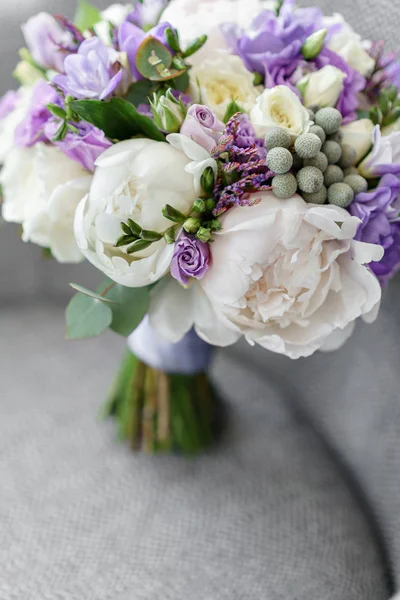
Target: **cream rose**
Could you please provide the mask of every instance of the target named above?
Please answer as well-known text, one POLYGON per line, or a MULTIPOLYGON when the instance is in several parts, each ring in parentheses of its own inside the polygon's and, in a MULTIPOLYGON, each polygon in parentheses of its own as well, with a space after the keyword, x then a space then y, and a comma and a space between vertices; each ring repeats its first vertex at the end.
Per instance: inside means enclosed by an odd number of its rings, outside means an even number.
POLYGON ((116 248, 114 244, 122 234, 121 223, 131 219, 147 230, 163 232, 173 224, 162 215, 162 209, 168 204, 184 213, 188 212, 196 198, 193 175, 185 170, 191 161, 185 154, 168 144, 147 139, 134 139, 119 143, 104 152, 96 162, 96 170, 89 195, 79 205, 75 220, 75 231, 78 245, 86 258, 113 280, 128 287, 141 287, 155 282, 167 273, 174 251, 174 244, 168 244, 162 239, 145 250, 130 255, 126 252, 127 246, 116 248))
POLYGON ((335 107, 342 92, 344 86, 343 82, 347 75, 339 69, 331 65, 327 65, 318 71, 310 74, 304 78, 299 82, 299 88, 304 89, 303 96, 304 103, 306 107, 318 106, 321 107, 335 107))
POLYGON ((368 53, 362 41, 361 36, 357 34, 345 20, 343 16, 337 13, 331 17, 325 19, 324 24, 328 28, 334 26, 340 26, 340 29, 330 39, 328 43, 329 48, 340 56, 353 68, 359 72, 364 76, 371 74, 375 65, 375 61, 368 53))
POLYGON ((189 59, 192 64, 199 64, 205 60, 214 57, 215 51, 229 49, 221 29, 221 25, 228 22, 237 24, 246 30, 255 18, 264 10, 268 8, 273 10, 277 3, 273 1, 253 0, 240 1, 222 0, 172 0, 163 13, 162 20, 170 23, 179 31, 184 48, 194 41, 193 40, 202 35, 207 34, 209 39, 203 48, 189 59))
POLYGON ((222 217, 222 229, 211 246, 212 265, 201 284, 213 308, 220 320, 240 337, 244 335, 249 342, 294 359, 311 355, 318 349, 339 347, 349 336, 358 317, 375 319, 381 296, 381 287, 375 276, 364 264, 382 259, 383 249, 379 246, 353 241, 360 221, 339 207, 310 205, 297 195, 282 202, 269 191, 260 194, 261 201, 256 206, 233 208, 222 217))
POLYGON ((56 147, 40 143, 31 148, 25 149, 16 148, 11 151, 5 162, 0 178, 3 189, 3 218, 7 221, 21 223, 23 230, 22 238, 26 242, 32 242, 50 249, 54 258, 60 262, 80 262, 84 258, 79 250, 74 237, 73 224, 76 207, 89 190, 92 179, 92 175, 78 164, 67 157, 56 147))
POLYGON ((230 54, 227 52, 221 51, 216 53, 213 59, 207 60, 196 66, 190 71, 190 82, 191 94, 196 102, 204 104, 213 109, 218 118, 222 120, 231 101, 236 100, 246 111, 250 111, 254 106, 259 93, 259 88, 253 85, 254 76, 246 68, 241 58, 230 54))
POLYGON ((308 111, 302 104, 299 98, 289 87, 281 85, 270 89, 266 89, 258 98, 255 105, 250 114, 251 120, 258 135, 262 137, 270 130, 276 127, 284 129, 290 134, 293 140, 303 133, 307 133, 312 124, 308 111))
POLYGON ((362 158, 364 158, 372 146, 373 141, 374 123, 369 119, 365 118, 349 123, 341 128, 342 138, 342 142, 349 145, 355 149, 357 153, 356 163, 360 162, 362 158))

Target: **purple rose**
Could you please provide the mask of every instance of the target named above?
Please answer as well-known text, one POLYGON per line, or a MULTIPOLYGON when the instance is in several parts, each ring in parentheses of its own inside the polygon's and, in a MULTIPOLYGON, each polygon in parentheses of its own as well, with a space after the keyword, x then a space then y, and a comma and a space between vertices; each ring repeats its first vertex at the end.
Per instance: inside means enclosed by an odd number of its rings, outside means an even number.
POLYGON ((12 113, 18 104, 19 98, 20 96, 18 92, 14 91, 8 91, 0 100, 0 120, 4 119, 11 113, 12 113))
POLYGON ((190 278, 202 279, 208 270, 210 265, 211 255, 208 244, 200 241, 193 235, 182 233, 175 245, 175 250, 171 265, 171 275, 183 285, 188 285, 190 278))
POLYGON ((172 27, 169 23, 162 23, 145 33, 141 28, 130 22, 126 21, 120 26, 118 34, 118 41, 121 52, 126 52, 128 59, 132 75, 136 81, 143 79, 143 77, 136 68, 136 58, 137 52, 140 46, 147 37, 153 37, 162 43, 166 45, 165 30, 172 27))
POLYGON ((53 69, 62 73, 64 72, 64 61, 69 52, 68 48, 74 47, 76 41, 72 32, 65 29, 54 17, 47 13, 42 12, 28 20, 26 24, 21 27, 24 35, 27 46, 35 62, 44 69, 53 69))
POLYGON ((400 238, 398 218, 400 206, 399 202, 400 182, 396 176, 389 174, 383 177, 375 190, 357 195, 349 208, 351 215, 359 218, 361 222, 355 237, 356 240, 382 246, 386 252, 379 263, 371 263, 371 267, 380 279, 383 286, 396 273, 400 266, 400 238))
MULTIPOLYGON (((108 148, 112 145, 101 130, 92 126, 88 123, 83 121, 74 125, 78 131, 77 133, 69 131, 65 138, 55 143, 66 156, 79 163, 87 170, 93 172, 95 171, 95 162, 100 155, 108 148)), ((60 126, 61 122, 55 119, 53 119, 46 124, 45 129, 45 134, 48 140, 51 142, 60 126)))
POLYGON ((128 20, 142 29, 147 29, 156 25, 158 22, 162 13, 166 7, 169 0, 143 0, 143 3, 136 2, 133 10, 128 17, 128 20))
POLYGON ((184 122, 182 125, 180 133, 190 138, 207 150, 210 151, 215 147, 225 128, 225 125, 218 119, 213 111, 206 106, 195 104, 190 107, 184 122))
POLYGON ((46 123, 53 117, 46 105, 52 102, 52 104, 59 103, 59 97, 56 91, 49 83, 44 80, 39 80, 33 91, 30 105, 27 114, 22 122, 18 126, 15 133, 15 141, 18 146, 23 147, 30 147, 39 142, 48 142, 44 130, 46 123))
POLYGON ((83 41, 77 53, 67 56, 64 65, 66 75, 58 75, 53 79, 53 83, 59 87, 66 95, 70 95, 77 99, 96 99, 105 100, 109 98, 122 81, 123 71, 117 60, 118 56, 117 52, 111 48, 106 46, 99 38, 95 37, 83 41))

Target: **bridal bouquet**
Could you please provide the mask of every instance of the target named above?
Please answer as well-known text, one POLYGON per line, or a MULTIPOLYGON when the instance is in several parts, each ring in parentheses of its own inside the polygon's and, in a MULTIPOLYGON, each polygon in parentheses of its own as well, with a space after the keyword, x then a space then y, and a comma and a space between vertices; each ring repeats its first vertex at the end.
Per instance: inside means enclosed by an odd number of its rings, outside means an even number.
POLYGON ((382 290, 400 267, 400 63, 382 42, 364 41, 339 14, 326 18, 318 8, 297 8, 293 1, 233 0, 138 0, 132 5, 114 5, 103 12, 81 0, 75 19, 40 13, 22 26, 26 42, 15 75, 22 87, 5 95, 0 106, 0 157, 2 164, 3 219, 21 224, 23 241, 37 243, 59 262, 79 262, 85 258, 106 275, 105 283, 95 292, 71 283, 77 293, 67 308, 67 337, 76 339, 98 335, 109 328, 129 338, 129 349, 106 408, 119 421, 121 436, 142 450, 196 452, 212 440, 215 417, 215 395, 206 374, 212 346, 229 346, 244 337, 248 342, 295 359, 312 355, 317 350, 336 350, 350 337, 359 318, 371 323, 378 315, 382 290))

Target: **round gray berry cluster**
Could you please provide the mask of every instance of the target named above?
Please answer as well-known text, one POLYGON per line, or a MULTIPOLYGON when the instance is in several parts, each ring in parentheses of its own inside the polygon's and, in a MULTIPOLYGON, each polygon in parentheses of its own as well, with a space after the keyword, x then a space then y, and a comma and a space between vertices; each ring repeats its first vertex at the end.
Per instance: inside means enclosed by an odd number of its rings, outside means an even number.
POLYGON ((272 180, 272 188, 275 195, 281 199, 288 199, 298 192, 306 202, 318 204, 330 203, 345 208, 351 204, 356 194, 367 191, 368 183, 358 172, 354 165, 356 158, 356 152, 354 148, 341 142, 340 128, 342 123, 342 115, 336 108, 322 108, 314 113, 310 111, 310 116, 314 122, 308 133, 299 135, 293 145, 289 133, 283 129, 275 128, 268 133, 265 140, 267 152, 267 166, 275 175, 272 180))

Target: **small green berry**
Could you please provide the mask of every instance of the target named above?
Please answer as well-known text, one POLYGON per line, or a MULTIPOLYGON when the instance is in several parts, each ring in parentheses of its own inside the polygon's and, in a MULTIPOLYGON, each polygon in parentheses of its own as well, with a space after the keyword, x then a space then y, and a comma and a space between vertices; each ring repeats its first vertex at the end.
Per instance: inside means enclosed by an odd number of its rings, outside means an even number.
POLYGON ((351 187, 355 194, 366 192, 368 189, 368 184, 367 180, 358 174, 352 174, 345 177, 344 182, 351 187))
POLYGON ((342 169, 335 165, 329 165, 324 174, 324 182, 327 187, 329 187, 334 184, 343 182, 344 178, 344 174, 342 169))
POLYGON ((337 206, 344 208, 346 208, 350 205, 354 198, 354 192, 350 186, 345 183, 334 183, 328 190, 328 202, 337 206))
POLYGON ((312 158, 316 156, 321 149, 322 143, 320 138, 316 135, 312 133, 307 133, 299 136, 296 140, 294 146, 295 146, 295 150, 299 156, 305 159, 312 158))
POLYGON ((316 125, 315 125, 310 128, 310 133, 312 133, 318 136, 323 144, 326 140, 326 135, 324 130, 320 126, 316 125))
POLYGON ((293 167, 296 171, 301 169, 304 165, 304 162, 302 158, 295 152, 293 154, 293 167))
POLYGON ((265 141, 266 146, 268 150, 279 147, 287 149, 291 147, 291 138, 289 133, 285 130, 277 127, 273 129, 266 134, 265 141))
POLYGON ((342 147, 342 155, 339 162, 339 166, 344 169, 353 166, 356 160, 357 154, 355 149, 351 146, 347 144, 342 144, 341 149, 342 147))
POLYGON ((326 155, 321 152, 319 152, 315 157, 306 159, 304 161, 304 166, 312 166, 317 168, 321 171, 323 172, 327 169, 328 165, 328 160, 326 156, 326 155))
POLYGON ((307 193, 303 193, 303 196, 304 200, 308 203, 317 204, 325 204, 327 199, 327 193, 328 195, 327 189, 324 185, 320 190, 319 192, 309 194, 307 193))
POLYGON ((329 140, 323 144, 322 148, 322 152, 327 156, 329 164, 334 164, 338 163, 342 155, 342 149, 340 145, 336 142, 329 140))
POLYGON ((277 175, 273 178, 272 183, 273 192, 278 198, 285 199, 291 198, 295 194, 297 190, 297 181, 295 176, 290 173, 286 173, 288 174, 277 175))
POLYGON ((270 170, 277 174, 284 174, 288 172, 292 167, 293 163, 293 159, 292 155, 290 151, 284 148, 280 147, 276 147, 269 151, 267 155, 266 163, 270 170))
POLYGON ((327 135, 332 135, 338 131, 342 123, 343 118, 341 114, 336 108, 327 107, 319 110, 316 115, 315 123, 323 128, 327 135))
POLYGON ((302 192, 309 193, 313 193, 318 192, 322 188, 324 179, 321 171, 315 167, 307 166, 300 170, 297 174, 297 182, 299 187, 302 192))
POLYGON ((345 169, 344 168, 344 173, 345 177, 349 175, 359 175, 359 172, 357 168, 355 167, 350 167, 345 169))

